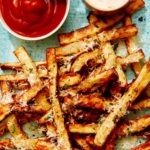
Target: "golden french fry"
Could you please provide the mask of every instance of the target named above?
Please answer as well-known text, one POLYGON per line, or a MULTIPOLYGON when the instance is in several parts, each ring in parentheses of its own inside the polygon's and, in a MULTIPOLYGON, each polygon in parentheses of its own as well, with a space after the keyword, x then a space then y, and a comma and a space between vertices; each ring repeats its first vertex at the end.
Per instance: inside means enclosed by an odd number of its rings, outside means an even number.
POLYGON ((91 36, 102 31, 111 27, 120 21, 121 21, 121 20, 124 16, 124 14, 118 14, 116 18, 116 16, 111 18, 112 19, 109 19, 107 23, 106 23, 101 20, 97 20, 97 21, 92 23, 87 26, 77 30, 73 31, 69 33, 59 34, 58 36, 60 44, 63 45, 78 41, 88 36, 91 36))
POLYGON ((95 49, 97 50, 94 50, 90 52, 85 53, 79 56, 74 62, 71 67, 71 71, 74 72, 79 72, 82 68, 84 66, 88 64, 86 63, 90 60, 95 59, 97 58, 99 62, 100 63, 104 61, 104 59, 99 56, 101 56, 100 53, 101 55, 101 50, 99 49, 95 49))
POLYGON ((62 91, 61 90, 60 96, 64 97, 65 96, 70 95, 74 96, 79 92, 81 91, 84 92, 93 87, 93 85, 97 84, 100 85, 101 85, 108 82, 117 79, 115 78, 119 78, 116 76, 118 76, 115 70, 116 69, 109 69, 111 70, 107 70, 99 74, 90 73, 92 74, 90 75, 77 86, 74 86, 62 91))
POLYGON ((70 105, 86 108, 91 108, 100 110, 104 111, 109 110, 109 109, 111 106, 116 104, 116 102, 112 100, 106 100, 104 97, 95 95, 95 96, 90 94, 88 95, 78 95, 73 97, 69 97, 69 96, 64 98, 64 103, 68 104, 66 105, 70 105))
POLYGON ((124 57, 118 56, 117 55, 117 60, 121 65, 122 66, 130 64, 134 65, 132 64, 137 64, 140 60, 144 58, 145 56, 142 50, 138 50, 138 51, 132 53, 124 57))
POLYGON ((96 134, 96 133, 98 129, 98 124, 91 123, 93 124, 70 124, 69 126, 69 130, 71 133, 84 134, 96 134))
POLYGON ((87 142, 79 135, 73 135, 73 138, 78 145, 84 150, 95 150, 91 147, 89 147, 91 146, 87 144, 89 143, 85 143, 87 142))
POLYGON ((125 11, 127 14, 131 14, 140 9, 145 5, 145 2, 142 0, 133 0, 129 2, 131 3, 127 6, 129 7, 126 7, 125 11))
POLYGON ((125 87, 127 83, 127 81, 125 73, 123 71, 122 67, 118 61, 117 59, 114 51, 111 44, 109 43, 111 42, 106 42, 108 43, 103 43, 102 46, 102 52, 106 61, 104 65, 103 70, 107 70, 114 67, 116 70, 118 74, 118 82, 120 86, 121 87, 125 87))
POLYGON ((133 120, 129 120, 129 122, 125 123, 126 122, 122 123, 122 125, 118 127, 117 131, 117 135, 119 136, 122 135, 126 135, 131 134, 133 133, 142 131, 150 125, 150 115, 147 115, 133 120))
MULTIPOLYGON (((135 38, 136 37, 131 36, 133 37, 128 37, 125 39, 127 47, 128 53, 131 54, 136 51, 138 50, 138 46, 136 41, 135 38)), ((131 65, 133 69, 133 71, 134 71, 136 75, 140 75, 139 74, 142 68, 142 66, 140 62, 134 62, 136 63, 132 63, 131 65)), ((124 20, 124 25, 131 25, 132 23, 132 21, 131 16, 126 16, 124 20)))
POLYGON ((20 62, 20 64, 21 64, 26 77, 28 78, 28 82, 29 82, 31 86, 35 85, 35 84, 40 82, 40 80, 39 76, 37 72, 37 69, 34 63, 28 54, 24 47, 20 47, 14 51, 14 53, 20 62))
POLYGON ((113 110, 108 116, 99 128, 99 129, 95 137, 94 142, 95 144, 99 146, 103 146, 106 141, 107 138, 116 125, 116 123, 121 119, 119 118, 123 117, 127 110, 130 104, 132 104, 139 95, 146 87, 150 81, 150 58, 145 65, 143 67, 139 75, 136 79, 131 85, 121 98, 116 105, 113 110))
MULTIPOLYGON (((71 146, 69 139, 69 137, 66 128, 65 129, 64 119, 62 115, 62 114, 59 101, 57 95, 57 74, 58 74, 56 58, 55 49, 47 49, 46 53, 47 67, 49 73, 50 79, 50 85, 49 87, 50 97, 52 105, 53 114, 53 118, 56 126, 58 139, 58 143, 61 149, 71 150, 72 149, 71 146)), ((49 112, 50 111, 46 112, 49 113, 49 112)))

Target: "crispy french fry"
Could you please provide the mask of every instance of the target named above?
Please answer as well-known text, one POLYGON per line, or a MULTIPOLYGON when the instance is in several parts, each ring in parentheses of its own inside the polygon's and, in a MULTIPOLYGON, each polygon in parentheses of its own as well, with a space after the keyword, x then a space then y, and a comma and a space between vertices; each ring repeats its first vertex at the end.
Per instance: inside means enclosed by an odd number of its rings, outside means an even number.
POLYGON ((138 50, 138 51, 132 53, 124 57, 117 56, 117 60, 121 65, 122 66, 130 64, 134 65, 132 64, 137 64, 137 62, 138 62, 145 57, 145 56, 142 50, 138 50))
POLYGON ((44 88, 35 96, 34 100, 34 104, 32 104, 22 107, 19 105, 14 105, 12 109, 12 111, 19 112, 27 112, 46 113, 51 107, 50 103, 47 101, 47 97, 46 88, 44 88))
POLYGON ((69 44, 70 43, 75 42, 84 38, 88 36, 90 36, 100 32, 109 28, 113 26, 117 23, 122 20, 125 15, 125 13, 131 14, 143 7, 145 4, 146 3, 142 0, 135 0, 131 1, 123 14, 116 14, 118 15, 111 17, 113 18, 106 18, 106 22, 108 23, 103 22, 102 20, 98 20, 92 23, 85 27, 69 33, 63 34, 59 34, 58 39, 59 37, 59 41, 61 45, 69 44))
MULTIPOLYGON (((57 95, 57 65, 56 58, 55 49, 47 49, 46 56, 47 64, 47 68, 49 73, 50 79, 50 85, 49 89, 51 102, 52 104, 53 116, 57 131, 58 140, 58 144, 60 147, 60 149, 72 150, 71 145, 69 139, 69 137, 67 131, 65 127, 64 121, 61 110, 59 101, 57 95)), ((49 111, 48 112, 49 114, 49 111)))
POLYGON ((70 73, 66 74, 64 74, 59 77, 58 82, 58 87, 60 88, 64 88, 65 89, 69 87, 70 86, 72 86, 80 83, 82 79, 80 74, 70 73))
POLYGON ((101 85, 108 82, 116 79, 117 78, 117 74, 115 70, 116 69, 112 69, 105 71, 99 74, 94 74, 93 72, 90 76, 89 74, 89 77, 82 81, 78 86, 74 86, 62 91, 61 90, 60 96, 64 97, 65 96, 70 95, 74 96, 78 93, 77 92, 83 91, 81 92, 84 92, 93 87, 93 84, 94 86, 96 84, 101 85))
POLYGON ((123 71, 123 70, 120 64, 117 60, 115 53, 110 43, 111 42, 106 42, 108 43, 103 43, 102 46, 102 52, 106 61, 105 65, 104 66, 103 70, 107 70, 114 67, 116 70, 118 74, 118 82, 120 86, 121 87, 125 87, 127 83, 127 80, 124 72, 123 71))
POLYGON ((28 78, 28 82, 29 82, 31 86, 35 85, 35 84, 40 82, 40 80, 39 76, 37 72, 37 69, 34 63, 30 57, 27 53, 24 47, 19 47, 18 49, 14 51, 14 53, 20 62, 20 64, 21 64, 26 77, 28 78))
POLYGON ((12 96, 12 91, 11 93, 12 88, 11 84, 8 82, 3 81, 0 83, 1 87, 2 96, 0 102, 0 121, 1 121, 10 113, 12 106, 13 101, 14 103, 12 96))
POLYGON ((91 123, 93 124, 70 124, 69 126, 69 130, 71 133, 86 134, 96 134, 96 133, 98 129, 98 124, 91 123))
POLYGON ((130 4, 128 6, 128 8, 127 6, 125 11, 127 14, 131 14, 140 9, 143 7, 144 7, 145 3, 143 0, 134 0, 130 1, 130 4))
POLYGON ((73 31, 69 33, 63 34, 59 34, 58 36, 60 44, 63 45, 78 41, 79 40, 80 40, 88 36, 90 36, 100 32, 111 27, 120 21, 124 16, 124 14, 117 14, 117 16, 114 16, 107 20, 107 23, 106 23, 101 20, 97 20, 97 21, 92 23, 87 26, 77 30, 73 31))
POLYGON ((106 30, 98 34, 98 39, 100 42, 104 42, 112 40, 117 39, 125 38, 126 36, 129 37, 137 34, 138 31, 135 25, 127 25, 129 26, 124 26, 119 28, 115 28, 110 30, 106 30), (124 34, 125 33, 127 34, 124 34))
POLYGON ((13 137, 15 139, 19 138, 18 137, 18 135, 20 139, 27 139, 27 137, 23 131, 23 129, 22 131, 17 121, 17 119, 15 115, 11 115, 9 116, 8 116, 6 120, 8 129, 10 133, 13 137))
POLYGON ((150 108, 150 98, 146 98, 142 100, 138 102, 137 102, 130 107, 129 106, 129 110, 136 110, 140 109, 138 110, 146 108, 150 108))
POLYGON ((84 150, 95 150, 91 147, 89 147, 91 146, 87 144, 89 143, 85 143, 87 142, 79 135, 73 135, 73 138, 78 145, 84 150))
POLYGON ((142 69, 142 70, 139 75, 136 79, 131 85, 128 90, 127 90, 119 101, 115 108, 114 109, 108 116, 99 128, 99 129, 95 137, 94 142, 95 144, 99 146, 103 146, 106 141, 107 138, 116 125, 116 123, 121 119, 119 118, 123 117, 127 110, 130 104, 134 102, 135 100, 139 95, 145 88, 148 84, 150 80, 150 60, 147 61, 147 62, 142 69))
MULTIPOLYGON (((131 54, 136 51, 138 50, 138 46, 136 40, 135 42, 135 37, 131 36, 133 37, 128 37, 125 39, 127 47, 128 53, 131 54)), ((142 68, 142 66, 140 62, 136 62, 132 64, 133 71, 134 71, 137 76, 140 72, 142 68)), ((131 25, 132 23, 132 21, 131 16, 126 16, 124 20, 124 25, 131 25)))
POLYGON ((69 96, 64 98, 64 103, 68 104, 66 105, 70 105, 86 108, 91 108, 100 110, 104 111, 109 110, 111 106, 116 104, 116 102, 111 100, 106 100, 104 97, 95 95, 95 96, 90 94, 88 95, 78 95, 73 97, 69 97, 69 96))
POLYGON ((122 135, 126 135, 131 134, 133 133, 142 131, 150 125, 150 115, 146 115, 146 116, 141 117, 134 120, 129 120, 129 122, 125 123, 124 123, 120 126, 119 127, 117 130, 117 134, 118 136, 122 135))
POLYGON ((87 62, 92 59, 96 59, 95 58, 99 59, 99 64, 101 61, 102 63, 104 59, 98 56, 102 56, 99 54, 101 54, 101 50, 99 49, 95 49, 97 50, 94 50, 90 52, 85 53, 79 56, 72 65, 71 70, 73 72, 79 72, 85 64, 86 66, 87 64, 87 62))

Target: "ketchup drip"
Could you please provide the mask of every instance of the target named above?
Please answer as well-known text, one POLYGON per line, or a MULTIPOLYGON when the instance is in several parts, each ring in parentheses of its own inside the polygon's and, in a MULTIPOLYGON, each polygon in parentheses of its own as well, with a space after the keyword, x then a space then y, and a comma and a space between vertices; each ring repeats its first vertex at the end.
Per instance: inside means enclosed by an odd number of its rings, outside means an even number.
POLYGON ((51 31, 56 27, 57 27, 64 15, 66 10, 66 0, 1 0, 1 4, 0 8, 1 10, 1 14, 3 17, 8 26, 15 32, 27 37, 37 37, 46 34, 51 31))

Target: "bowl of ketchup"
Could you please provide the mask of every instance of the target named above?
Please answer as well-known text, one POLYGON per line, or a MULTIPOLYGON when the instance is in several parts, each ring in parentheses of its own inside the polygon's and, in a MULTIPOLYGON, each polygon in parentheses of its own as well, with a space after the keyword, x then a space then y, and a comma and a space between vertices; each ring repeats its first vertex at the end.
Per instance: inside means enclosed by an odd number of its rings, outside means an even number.
POLYGON ((0 0, 0 21, 5 28, 12 34, 17 37, 21 39, 28 40, 40 40, 45 38, 48 37, 56 32, 62 25, 65 21, 67 17, 69 11, 70 5, 70 0, 0 0))

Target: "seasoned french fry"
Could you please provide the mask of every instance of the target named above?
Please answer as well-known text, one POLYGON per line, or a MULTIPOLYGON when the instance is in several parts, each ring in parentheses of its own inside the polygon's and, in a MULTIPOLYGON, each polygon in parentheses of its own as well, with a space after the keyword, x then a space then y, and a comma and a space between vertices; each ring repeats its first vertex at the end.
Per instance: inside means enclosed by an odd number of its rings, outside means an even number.
POLYGON ((102 31, 107 29, 113 26, 117 23, 122 20, 125 15, 125 13, 131 14, 143 7, 145 4, 146 3, 142 0, 135 0, 131 1, 126 9, 122 14, 118 14, 115 16, 109 18, 107 19, 106 17, 106 22, 108 23, 103 22, 102 20, 98 20, 94 22, 83 28, 73 31, 69 33, 63 34, 59 34, 58 39, 59 37, 59 41, 61 45, 69 44, 70 43, 75 42, 84 38, 88 36, 95 35, 93 34, 100 33, 102 31))
POLYGON ((141 117, 134 120, 129 120, 129 122, 125 123, 122 124, 117 130, 117 134, 118 136, 122 135, 126 135, 131 134, 133 133, 142 131, 150 125, 150 115, 146 115, 146 116, 141 117))
POLYGON ((91 147, 89 147, 91 146, 87 144, 89 143, 85 143, 87 142, 79 135, 73 135, 73 138, 80 147, 84 150, 95 150, 91 147))
POLYGON ((73 72, 79 72, 85 64, 86 66, 87 64, 87 63, 89 60, 97 58, 98 59, 99 57, 99 64, 101 61, 102 63, 104 59, 97 56, 100 56, 101 52, 101 50, 99 49, 95 49, 97 50, 94 50, 90 52, 85 53, 79 56, 72 65, 71 70, 73 72))
POLYGON ((145 57, 145 56, 142 50, 138 50, 138 51, 132 53, 124 57, 117 56, 117 60, 122 66, 130 64, 134 65, 132 64, 137 64, 137 62, 138 62, 145 57))
POLYGON ((6 122, 7 122, 7 126, 10 133, 16 140, 18 137, 18 135, 20 139, 27 139, 27 137, 23 131, 23 129, 22 131, 17 121, 17 119, 15 115, 9 115, 11 116, 7 117, 6 122))
POLYGON ((77 92, 81 92, 80 91, 84 92, 91 88, 92 88, 92 86, 96 84, 101 85, 108 82, 116 79, 117 78, 117 74, 115 70, 116 69, 112 69, 105 71, 99 74, 93 74, 93 72, 90 76, 89 74, 89 77, 82 81, 78 86, 74 86, 62 91, 61 90, 60 96, 65 97, 63 96, 71 95, 73 96, 77 94, 77 92))
POLYGON ((142 100, 138 102, 137 102, 130 107, 129 106, 129 110, 136 110, 140 109, 138 110, 146 108, 150 108, 150 98, 146 98, 142 100))
MULTIPOLYGON (((127 47, 128 53, 131 54, 136 51, 138 50, 138 46, 136 40, 135 42, 135 37, 131 36, 133 37, 128 37, 125 39, 127 47)), ((140 72, 142 67, 142 66, 140 62, 136 62, 132 64, 133 71, 134 71, 137 76, 140 72)), ((132 21, 131 16, 126 16, 124 20, 124 25, 131 25, 132 23, 132 21)))
POLYGON ((0 109, 1 107, 0 112, 0 121, 1 121, 10 113, 12 106, 13 101, 14 103, 12 96, 12 91, 11 93, 12 88, 11 84, 8 82, 3 81, 0 83, 1 87, 2 96, 0 102, 0 109))
MULTIPOLYGON (((57 95, 57 65, 56 58, 55 49, 47 49, 46 56, 47 64, 47 68, 49 73, 50 79, 50 85, 49 89, 51 102, 52 104, 53 116, 57 131, 58 141, 58 145, 59 143, 60 149, 72 150, 71 145, 69 139, 69 137, 67 131, 65 127, 64 121, 61 110, 59 101, 57 95)), ((49 114, 49 111, 48 112, 49 114)))
POLYGON ((128 8, 127 6, 125 11, 127 14, 131 14, 140 9, 145 5, 145 2, 142 0, 134 0, 130 1, 130 4, 128 6, 128 8))
POLYGON ((35 84, 40 82, 40 80, 39 76, 37 72, 37 69, 34 63, 30 57, 27 53, 25 49, 23 48, 25 47, 19 47, 18 49, 14 51, 14 53, 20 62, 20 64, 21 64, 26 77, 28 78, 28 82, 29 82, 31 86, 35 85, 35 84))
POLYGON ((117 14, 117 16, 114 16, 107 20, 107 23, 106 23, 101 20, 97 20, 97 21, 92 23, 87 26, 77 30, 73 31, 69 33, 63 34, 59 34, 58 36, 60 44, 63 45, 78 41, 88 36, 95 35, 93 34, 100 33, 102 31, 111 27, 120 21, 121 21, 121 20, 124 16, 124 14, 117 14))
POLYGON ((71 133, 86 134, 96 134, 96 133, 98 129, 98 124, 91 123, 93 124, 73 124, 69 125, 69 130, 71 133))
POLYGON ((126 36, 129 37, 137 34, 138 31, 135 25, 130 25, 122 27, 118 28, 115 28, 110 30, 106 30, 98 34, 98 39, 100 42, 104 42, 112 40, 117 39, 125 38, 126 36), (126 34, 126 35, 124 34, 125 32, 126 34))
POLYGON ((102 45, 102 49, 104 57, 106 61, 105 65, 104 66, 103 70, 107 70, 114 67, 116 70, 118 74, 118 82, 120 86, 121 87, 125 87, 127 83, 127 80, 124 72, 123 71, 123 70, 120 64, 117 60, 115 53, 110 43, 111 42, 106 42, 108 43, 103 43, 102 45))
POLYGON ((128 90, 127 90, 119 101, 115 108, 114 109, 108 116, 99 128, 99 129, 95 137, 94 142, 95 144, 99 146, 103 146, 106 141, 106 140, 108 136, 114 128, 116 125, 116 124, 120 119, 126 113, 127 109, 131 103, 133 103, 135 100, 139 95, 145 88, 148 84, 150 80, 150 60, 147 62, 142 69, 142 70, 139 75, 136 79, 131 85, 128 90))
POLYGON ((78 107, 91 108, 96 109, 104 111, 109 110, 111 106, 116 104, 116 102, 112 100, 106 100, 104 97, 100 96, 95 95, 97 96, 95 96, 90 94, 88 95, 78 95, 73 97, 69 97, 69 96, 64 98, 64 103, 68 104, 66 105, 80 106, 78 107))

